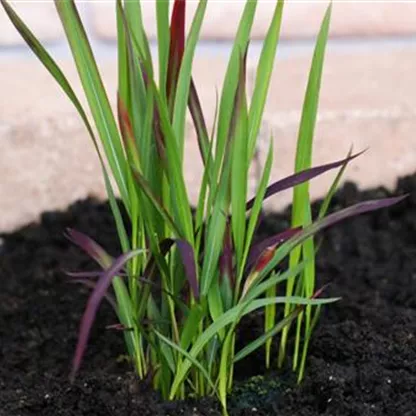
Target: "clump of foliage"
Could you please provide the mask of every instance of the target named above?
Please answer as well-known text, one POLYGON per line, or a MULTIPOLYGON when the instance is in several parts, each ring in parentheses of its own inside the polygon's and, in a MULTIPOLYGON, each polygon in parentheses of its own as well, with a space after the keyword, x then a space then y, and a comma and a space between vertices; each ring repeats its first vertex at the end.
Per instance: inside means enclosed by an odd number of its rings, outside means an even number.
POLYGON ((257 66, 253 93, 249 101, 246 95, 246 59, 257 2, 247 0, 236 34, 217 108, 214 128, 209 132, 192 75, 192 64, 207 5, 207 0, 200 0, 187 37, 185 33, 185 0, 175 0, 169 23, 169 1, 156 1, 158 69, 156 73, 142 18, 140 1, 116 1, 118 36, 118 119, 114 116, 92 51, 74 1, 60 0, 55 3, 73 55, 95 128, 60 68, 7 2, 2 0, 4 9, 29 46, 60 85, 81 116, 99 156, 123 254, 115 259, 94 241, 79 231, 68 230, 68 237, 91 256, 103 270, 72 273, 72 278, 93 288, 81 322, 71 377, 78 372, 98 307, 105 296, 113 305, 134 367, 141 379, 151 374, 154 386, 168 400, 194 395, 217 395, 226 414, 228 394, 232 388, 234 364, 259 348, 265 347, 267 368, 271 365, 271 341, 280 335, 280 346, 277 361, 280 367, 287 354, 288 335, 292 329, 295 340, 292 361, 299 380, 303 377, 309 341, 322 305, 337 300, 321 298, 322 289, 315 288, 315 233, 348 217, 394 204, 401 198, 364 202, 329 215, 326 211, 343 170, 356 155, 349 155, 343 160, 312 168, 312 147, 331 6, 327 10, 318 35, 307 86, 299 131, 294 174, 269 184, 273 159, 273 142, 272 138, 255 196, 248 199, 248 173, 254 157, 279 38, 284 1, 277 1, 257 66), (260 220, 264 200, 293 187, 292 228, 259 242, 253 241, 260 220), (185 127, 188 110, 193 120, 204 170, 195 212, 191 211, 183 170, 186 131, 185 127), (338 167, 339 172, 322 206, 318 218, 312 219, 308 180, 338 167), (243 317, 259 309, 265 310, 264 334, 236 351, 236 329, 243 317), (125 222, 115 199, 117 189, 129 219, 125 222), (287 270, 276 269, 288 255, 289 263, 287 270), (277 296, 276 287, 285 284, 285 296, 277 296))

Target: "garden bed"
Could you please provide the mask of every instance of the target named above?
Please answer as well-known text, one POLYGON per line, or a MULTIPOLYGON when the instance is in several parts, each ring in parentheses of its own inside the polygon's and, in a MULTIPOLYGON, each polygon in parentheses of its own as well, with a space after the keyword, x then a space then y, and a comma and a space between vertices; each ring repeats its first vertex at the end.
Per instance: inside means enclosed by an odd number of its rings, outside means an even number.
MULTIPOLYGON (((343 297, 340 302, 326 307, 310 348, 306 377, 303 385, 297 388, 288 372, 281 374, 270 372, 261 377, 262 355, 260 351, 235 370, 239 380, 229 407, 230 415, 331 416, 364 415, 416 416, 416 175, 400 180, 394 194, 410 193, 409 198, 397 206, 350 220, 327 231, 317 262, 320 284, 330 282, 326 295, 343 297), (243 376, 252 378, 243 382, 243 376)), ((0 416, 57 415, 92 416, 221 415, 215 400, 207 399, 168 403, 160 401, 145 382, 137 382, 123 356, 124 346, 121 333, 104 328, 116 322, 112 308, 104 303, 100 309, 81 370, 74 384, 68 384, 68 374, 77 336, 78 325, 88 294, 87 288, 67 283, 63 270, 83 270, 92 266, 88 257, 63 237, 64 228, 71 227, 87 233, 114 254, 118 252, 118 241, 108 205, 91 200, 74 203, 66 212, 45 213, 40 224, 29 225, 13 233, 1 236, 3 241, 0 251, 0 416)), ((336 209, 365 199, 391 196, 384 188, 360 193, 353 184, 346 184, 337 195, 332 206, 336 209)), ((268 216, 259 231, 263 236, 287 227, 288 213, 268 216)), ((261 317, 257 315, 248 322, 240 334, 250 337, 261 331, 261 317)))

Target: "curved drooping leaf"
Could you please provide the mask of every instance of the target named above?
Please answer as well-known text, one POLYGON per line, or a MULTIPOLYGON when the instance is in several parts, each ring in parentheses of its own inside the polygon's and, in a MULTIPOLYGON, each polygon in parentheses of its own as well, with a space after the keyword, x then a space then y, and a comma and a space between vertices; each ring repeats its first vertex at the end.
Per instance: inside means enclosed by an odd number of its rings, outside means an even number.
POLYGON ((138 255, 143 254, 145 250, 139 249, 124 254, 117 258, 107 270, 105 270, 100 278, 96 283, 93 291, 88 300, 87 305, 81 320, 80 328, 76 350, 69 379, 73 381, 80 366, 88 340, 90 331, 96 315, 97 310, 113 279, 129 260, 138 255))
MULTIPOLYGON (((342 166, 347 162, 349 163, 351 161, 362 154, 364 152, 361 152, 338 161, 304 170, 277 181, 268 186, 263 201, 270 197, 278 193, 288 189, 292 188, 297 185, 301 184, 322 174, 328 171, 342 166)), ((254 203, 255 198, 253 198, 247 202, 246 207, 247 210, 251 209, 254 203)))
POLYGON ((308 238, 333 225, 346 219, 359 215, 394 205, 405 199, 407 195, 401 196, 362 202, 336 212, 316 221, 296 234, 282 245, 276 252, 274 257, 262 272, 263 275, 267 275, 270 271, 296 247, 308 238))
POLYGON ((113 260, 111 256, 97 243, 87 235, 79 231, 67 227, 65 236, 76 245, 80 247, 83 250, 103 268, 107 268, 111 264, 113 260))

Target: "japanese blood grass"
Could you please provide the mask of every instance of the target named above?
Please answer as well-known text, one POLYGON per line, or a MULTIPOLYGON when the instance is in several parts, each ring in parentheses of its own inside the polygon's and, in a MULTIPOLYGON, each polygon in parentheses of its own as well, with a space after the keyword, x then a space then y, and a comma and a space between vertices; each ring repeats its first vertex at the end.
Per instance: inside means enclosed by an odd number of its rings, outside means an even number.
POLYGON ((114 116, 91 48, 74 2, 69 0, 55 1, 56 8, 66 34, 87 100, 95 128, 60 68, 7 2, 2 0, 2 4, 11 21, 75 106, 86 126, 100 160, 123 254, 114 260, 98 244, 79 231, 67 230, 68 237, 99 264, 101 271, 71 273, 71 279, 93 288, 83 316, 71 374, 72 379, 79 370, 95 315, 102 299, 106 297, 115 309, 120 322, 114 327, 123 330, 127 348, 139 378, 152 374, 154 387, 167 399, 183 398, 189 395, 216 395, 227 413, 227 395, 233 387, 233 365, 263 345, 266 349, 266 365, 270 366, 272 339, 281 333, 278 363, 283 364, 290 329, 294 326, 295 346, 293 365, 300 380, 303 376, 309 340, 321 305, 337 300, 321 298, 322 289, 315 289, 315 248, 313 237, 317 232, 346 218, 394 204, 402 198, 364 202, 326 216, 326 211, 340 177, 347 164, 357 156, 350 153, 345 159, 312 168, 312 144, 331 8, 327 10, 319 33, 310 71, 299 132, 294 175, 269 184, 273 159, 273 142, 272 138, 255 197, 248 199, 248 172, 254 156, 279 38, 284 1, 277 2, 263 45, 256 72, 254 92, 249 102, 246 96, 246 58, 257 2, 246 2, 235 38, 217 108, 213 132, 209 132, 191 73, 195 52, 208 1, 199 1, 188 35, 185 40, 185 0, 175 0, 169 25, 169 1, 156 1, 158 70, 155 74, 148 39, 143 25, 141 3, 133 1, 116 1, 118 40, 118 119, 114 116), (263 201, 288 188, 294 188, 292 228, 262 241, 254 241, 255 230, 260 221, 263 201), (194 123, 204 171, 195 213, 191 212, 183 170, 186 116, 188 109, 194 123), (324 202, 318 219, 312 220, 308 184, 310 179, 339 167, 339 173, 324 202), (259 309, 265 310, 265 334, 236 351, 236 330, 242 318, 259 309), (128 217, 125 224, 115 197, 117 189, 128 217), (276 269, 288 255, 291 263, 286 271, 276 269), (286 296, 277 296, 276 287, 286 284, 286 296), (276 305, 281 305, 283 317, 277 320, 276 305), (112 283, 114 297, 107 291, 112 283), (114 178, 115 190, 109 176, 114 178))

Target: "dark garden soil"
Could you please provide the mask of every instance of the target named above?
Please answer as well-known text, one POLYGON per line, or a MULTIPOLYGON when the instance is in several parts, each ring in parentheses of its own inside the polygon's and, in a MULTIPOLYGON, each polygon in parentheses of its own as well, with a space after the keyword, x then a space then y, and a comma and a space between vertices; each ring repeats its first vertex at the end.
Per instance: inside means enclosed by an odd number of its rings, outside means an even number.
MULTIPOLYGON (((320 284, 331 282, 326 295, 343 297, 341 301, 326 308, 311 345, 306 378, 300 388, 293 384, 293 377, 272 372, 261 376, 262 362, 261 351, 237 369, 238 383, 230 404, 230 415, 331 416, 412 416, 416 415, 416 176, 401 179, 394 194, 410 193, 409 198, 396 207, 350 220, 326 232, 317 263, 320 284)), ((218 407, 212 399, 170 403, 162 402, 145 383, 138 383, 123 358, 123 342, 121 333, 105 329, 106 325, 116 322, 111 308, 105 303, 101 306, 79 377, 72 386, 67 382, 68 371, 74 348, 79 321, 88 295, 88 289, 67 283, 63 270, 81 270, 91 267, 90 260, 63 237, 64 229, 69 226, 91 235, 112 253, 117 254, 117 240, 108 206, 91 200, 74 203, 66 212, 44 213, 41 224, 30 225, 11 234, 3 235, 0 256, 0 416, 59 415, 72 416, 220 415, 218 407)), ((359 193, 353 184, 346 184, 336 198, 333 205, 334 209, 372 197, 377 198, 389 195, 383 188, 359 193)), ((268 216, 259 232, 264 235, 276 232, 288 225, 286 214, 268 216)), ((256 316, 245 326, 242 333, 246 338, 253 337, 261 331, 261 316, 256 316)))

